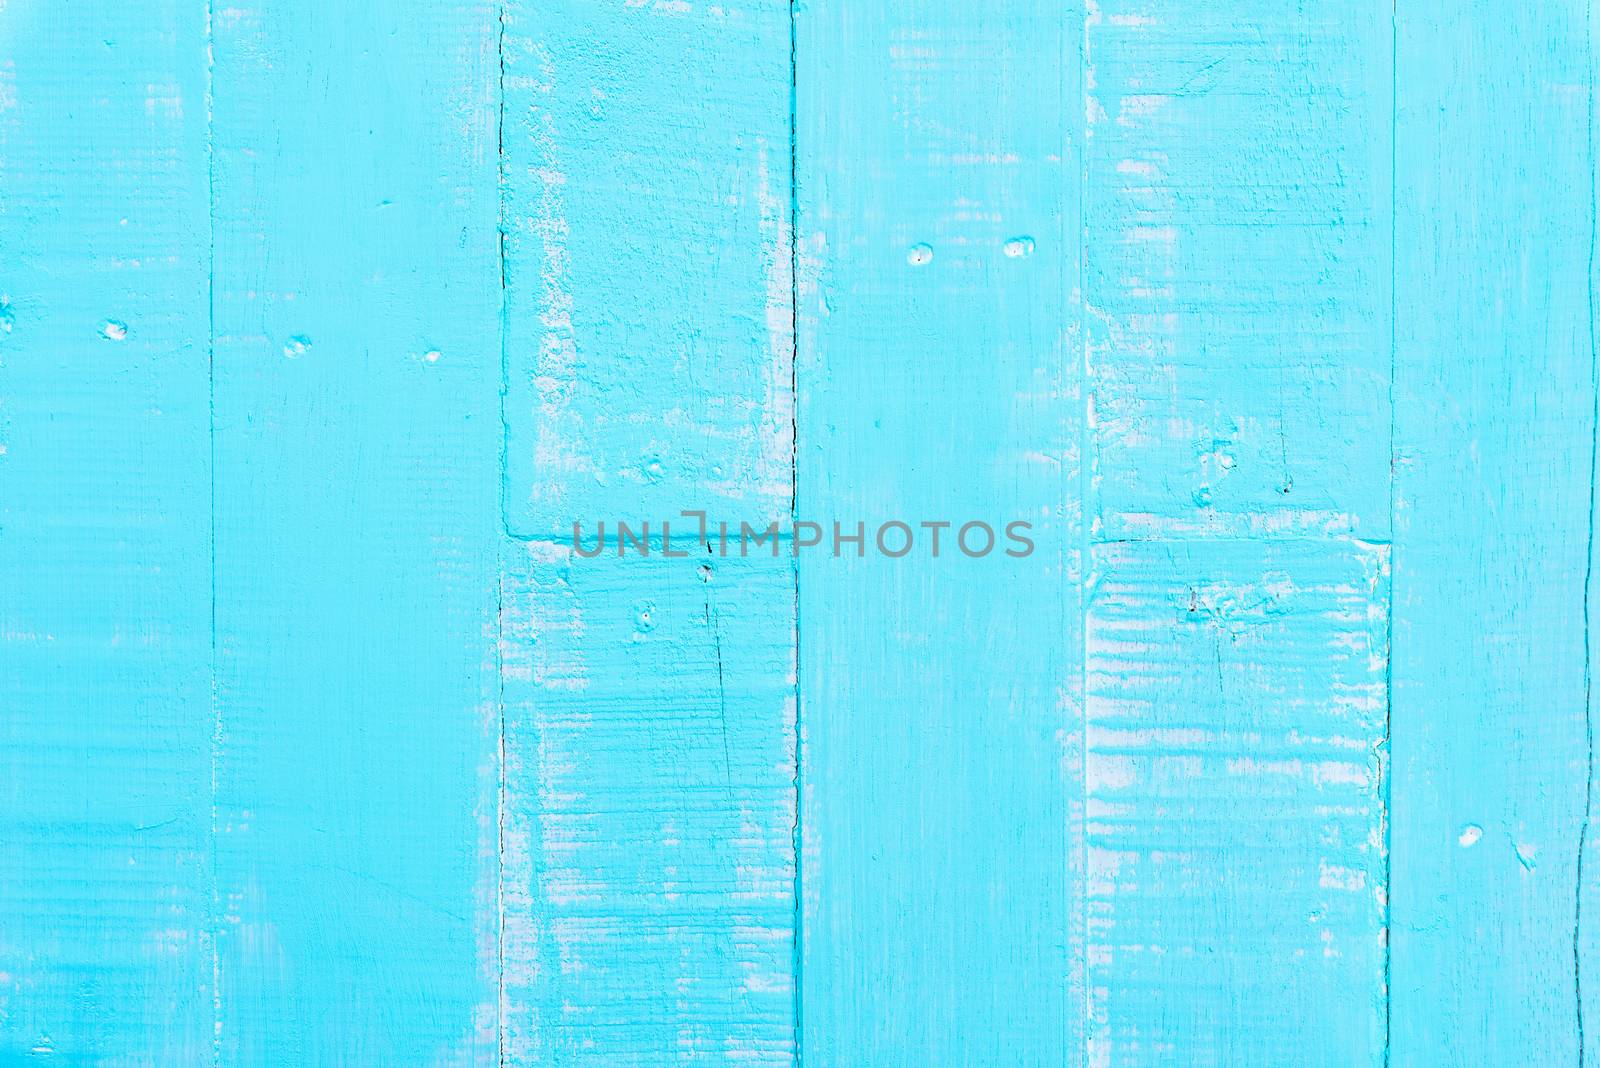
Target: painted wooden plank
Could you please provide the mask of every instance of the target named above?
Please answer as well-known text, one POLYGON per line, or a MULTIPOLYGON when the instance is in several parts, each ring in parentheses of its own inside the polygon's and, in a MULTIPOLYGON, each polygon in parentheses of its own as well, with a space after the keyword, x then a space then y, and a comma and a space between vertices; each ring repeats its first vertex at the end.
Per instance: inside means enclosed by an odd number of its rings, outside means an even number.
POLYGON ((569 548, 538 542, 519 545, 508 563, 506 594, 506 1049, 509 1063, 546 1065, 793 1064, 794 862, 792 573, 787 559, 704 556, 576 559, 569 548))
POLYGON ((1098 5, 1087 27, 1088 122, 1085 223, 1094 442, 1089 523, 1097 543, 1088 665, 1089 1047, 1091 1064, 1379 1064, 1384 1058, 1385 833, 1383 783, 1389 475, 1390 36, 1388 10, 1377 5, 1236 3, 1214 6, 1111 1, 1098 5))
POLYGON ((1102 539, 1203 536, 1353 535, 1372 540, 1388 539, 1390 52, 1388 8, 1323 0, 1291 5, 1258 0, 1199 6, 1179 0, 1106 0, 1098 5, 1087 32, 1089 124, 1085 220, 1096 434, 1093 530, 1102 539))
POLYGON ((0 4, 0 891, 0 1063, 197 1064, 209 1060, 211 1043, 210 739, 205 20, 197 5, 154 0, 150 4, 0 4))
POLYGON ((993 4, 811 2, 797 6, 798 191, 802 267, 798 428, 799 514, 824 526, 826 544, 799 557, 802 706, 802 1027, 804 1063, 817 1066, 1072 1065, 1081 1059, 1081 941, 1077 927, 1082 651, 1077 579, 1080 544, 1081 345, 1077 317, 1081 97, 1076 79, 1081 17, 1073 6, 1014 0, 993 4), (954 541, 965 522, 1031 522, 1036 548, 1030 556, 967 558, 954 541), (909 524, 917 546, 900 560, 881 555, 874 535, 889 520, 909 524), (833 523, 847 536, 866 523, 866 556, 833 555, 833 523), (923 522, 947 522, 938 559, 923 522))
POLYGON ((1385 862, 1381 789, 1386 691, 1388 548, 1297 539, 1119 543, 1096 547, 1087 622, 1087 806, 1090 1062, 1108 1065, 1374 1065, 1384 1063, 1385 862))
POLYGON ((1397 5, 1396 346, 1397 505, 1393 684, 1394 1064, 1485 1065, 1592 1063, 1596 1055, 1596 859, 1591 850, 1580 886, 1578 860, 1588 789, 1586 594, 1593 531, 1594 349, 1593 32, 1588 4, 1507 5, 1402 2, 1397 5), (1579 1021, 1580 978, 1588 1025, 1579 1021))
POLYGON ((711 522, 764 524, 788 513, 792 494, 792 323, 789 237, 789 10, 785 2, 610 4, 512 1, 505 26, 504 166, 506 281, 504 689, 506 717, 504 1015, 507 1062, 551 1065, 786 1064, 794 1062, 794 590, 789 559, 665 559, 661 523, 673 522, 674 553, 691 546, 699 525, 679 512, 703 509, 711 522), (592 560, 570 553, 572 523, 607 524, 613 551, 592 560), (651 557, 615 556, 616 522, 651 526, 651 557))
POLYGON ((496 7, 486 0, 444 4, 398 0, 384 4, 246 3, 215 12, 215 399, 218 692, 219 1055, 223 1064, 489 1065, 497 1063, 497 675, 499 318, 496 7))
POLYGON ((508 257, 506 523, 514 536, 568 535, 574 520, 674 517, 687 508, 758 525, 788 514, 792 492, 791 287, 786 233, 789 215, 789 5, 783 0, 747 0, 724 4, 507 0, 505 52, 505 179, 508 257))

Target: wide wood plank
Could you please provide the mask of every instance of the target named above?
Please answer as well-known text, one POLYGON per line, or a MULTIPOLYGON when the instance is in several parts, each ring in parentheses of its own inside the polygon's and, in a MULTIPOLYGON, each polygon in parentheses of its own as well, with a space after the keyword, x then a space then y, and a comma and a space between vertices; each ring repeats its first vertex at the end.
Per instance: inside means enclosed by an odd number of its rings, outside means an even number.
POLYGON ((675 518, 683 508, 761 524, 788 513, 792 494, 791 293, 789 262, 789 5, 783 0, 752 0, 738 4, 596 3, 591 0, 510 0, 506 3, 504 156, 507 293, 505 510, 508 530, 517 537, 569 535, 573 521, 675 518))
POLYGON ((222 898, 218 1044, 223 1064, 493 1065, 497 1063, 497 676, 499 315, 496 13, 489 0, 442 4, 407 0, 385 4, 252 3, 215 12, 216 585, 218 645, 218 876, 222 898))
POLYGON ((506 816, 505 821, 505 971, 506 1049, 510 1063, 539 1065, 788 1064, 794 1063, 794 771, 793 588, 789 561, 711 556, 577 559, 567 547, 531 542, 516 546, 508 558, 505 597, 506 816))
POLYGON ((75 4, 0 4, 0 1063, 201 1064, 211 1058, 210 633, 205 16, 194 3, 99 1, 75 4))

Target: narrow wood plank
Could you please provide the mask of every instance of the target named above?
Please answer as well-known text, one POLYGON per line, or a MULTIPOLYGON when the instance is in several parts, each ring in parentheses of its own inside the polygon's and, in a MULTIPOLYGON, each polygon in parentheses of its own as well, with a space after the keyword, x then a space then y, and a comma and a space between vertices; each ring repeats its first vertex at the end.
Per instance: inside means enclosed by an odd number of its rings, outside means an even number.
POLYGON ((1594 441, 1592 15, 1580 4, 1505 5, 1402 2, 1397 5, 1396 331, 1397 504, 1394 653, 1394 823, 1393 1064, 1580 1064, 1597 1056, 1596 857, 1591 851, 1580 888, 1578 862, 1587 793, 1586 703, 1589 682, 1584 598, 1592 543, 1592 446, 1594 441), (1578 1019, 1580 941, 1588 1028, 1578 1019))
POLYGON ((1313 540, 1109 543, 1096 548, 1088 617, 1087 813, 1091 1064, 1113 1065, 1378 1065, 1384 1056, 1384 864, 1382 771, 1386 685, 1388 548, 1353 545, 1338 550, 1313 540))
POLYGON ((0 666, 0 1064, 207 1064, 211 1048, 209 497, 207 380, 205 11, 189 2, 112 3, 0 4, 0 666))
POLYGON ((227 1064, 491 1065, 497 1063, 497 674, 499 317, 496 10, 488 0, 446 4, 400 0, 386 4, 244 3, 215 12, 216 418, 219 878, 222 894, 218 1051, 227 1064))
POLYGON ((511 0, 505 25, 506 527, 503 658, 506 724, 504 1037, 507 1062, 553 1065, 793 1064, 794 1058, 794 592, 789 559, 665 559, 661 523, 672 522, 675 553, 691 547, 698 525, 678 513, 698 508, 717 521, 763 526, 791 506, 792 337, 789 240, 789 6, 780 0, 718 5, 511 0), (568 547, 573 522, 650 525, 652 556, 575 558, 568 547))
POLYGON ((1077 585, 1080 551, 1081 336, 1077 314, 1081 97, 1076 79, 1082 15, 1075 6, 1020 0, 983 4, 810 2, 797 6, 801 285, 799 444, 800 516, 822 525, 828 542, 800 557, 802 720, 802 1033, 807 1066, 1066 1065, 1080 1063, 1083 999, 1077 905, 1082 643, 1077 585), (967 558, 955 543, 960 526, 1029 521, 1036 548, 1027 558, 967 558), (917 546, 900 560, 883 557, 873 542, 880 523, 909 523, 917 546), (848 535, 866 523, 866 558, 831 551, 834 522, 848 535), (949 522, 936 560, 926 522, 949 522))

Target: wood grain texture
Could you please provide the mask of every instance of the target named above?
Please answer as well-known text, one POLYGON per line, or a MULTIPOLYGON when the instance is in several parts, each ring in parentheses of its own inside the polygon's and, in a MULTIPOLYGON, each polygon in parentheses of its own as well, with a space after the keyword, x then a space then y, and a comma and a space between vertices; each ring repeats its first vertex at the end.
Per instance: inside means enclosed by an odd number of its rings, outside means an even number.
POLYGON ((1590 853, 1580 886, 1578 860, 1588 789, 1589 614, 1584 602, 1592 549, 1594 420, 1592 15, 1582 3, 1560 3, 1510 10, 1469 3, 1400 4, 1397 12, 1396 371, 1397 524, 1395 549, 1393 1054, 1396 1065, 1592 1064, 1600 1029, 1595 1023, 1596 858, 1590 853), (1580 982, 1589 1028, 1578 1017, 1580 982))
POLYGON ((1240 2, 1199 7, 1189 3, 1110 0, 1098 5, 1086 33, 1088 152, 1085 173, 1085 246, 1095 430, 1092 529, 1098 539, 1213 536, 1389 536, 1388 390, 1389 386, 1390 44, 1388 8, 1376 4, 1240 2))
POLYGON ((791 572, 787 560, 575 558, 567 547, 532 543, 517 546, 508 560, 505 594, 506 819, 505 976, 506 1050, 511 1063, 548 1065, 793 1064, 794 710, 791 572))
POLYGON ((187 3, 153 2, 144 6, 0 4, 0 443, 0 1064, 198 1064, 209 1058, 211 1039, 209 544, 204 12, 187 3))
POLYGON ((218 11, 214 24, 217 775, 219 922, 218 1058, 225 1064, 493 1065, 497 1063, 497 657, 499 313, 496 24, 491 3, 370 5, 261 4, 218 11))
POLYGON ((1595 1064, 1600 1040, 1594 768, 1596 337, 1596 14, 1588 1, 1084 0, 367 0, 354 4, 0 0, 0 1065, 866 1068, 1595 1064), (818 523, 819 544, 722 552, 685 510, 731 525, 818 523), (958 529, 1026 521, 1032 552, 970 557, 958 529), (909 524, 914 550, 891 559, 873 537, 887 520, 909 524), (648 553, 616 554, 616 523, 649 524, 648 553), (605 522, 608 552, 575 553, 570 533, 605 522))
POLYGON ((724 5, 507 0, 504 47, 504 173, 507 288, 505 511, 511 535, 569 537, 573 521, 673 519, 685 508, 759 525, 788 514, 792 494, 791 293, 789 262, 789 10, 784 0, 752 0, 724 5))
POLYGON ((1388 548, 1299 539, 1278 541, 1133 542, 1096 548, 1087 616, 1087 886, 1091 1064, 1350 1065, 1383 1063, 1385 1038, 1384 937, 1386 876, 1382 813, 1386 687, 1388 548))
POLYGON ((1088 620, 1087 791, 1090 1064, 1381 1064, 1386 1057, 1386 792, 1389 485, 1390 32, 1387 10, 1376 5, 1239 3, 1212 8, 1109 2, 1098 6, 1087 28, 1086 292, 1094 433, 1089 511, 1096 552, 1088 620))
POLYGON ((788 558, 726 559, 693 546, 699 524, 679 512, 702 509, 710 522, 765 524, 788 513, 792 496, 792 324, 789 231, 789 7, 772 1, 718 5, 511 2, 506 9, 504 138, 506 543, 502 614, 505 712, 504 1044, 509 1063, 552 1065, 790 1064, 794 1062, 794 587, 788 558), (650 558, 615 556, 616 522, 651 526, 650 558), (570 552, 573 523, 592 533, 605 521, 613 551, 590 560, 570 552), (672 523, 673 551, 692 558, 664 558, 661 522, 672 523))
POLYGON ((1079 1059, 1082 993, 1077 893, 1082 652, 1077 577, 1080 557, 1081 349, 1077 318, 1079 102, 1072 57, 1079 34, 1073 10, 1043 3, 866 5, 828 0, 804 4, 797 14, 800 292, 799 513, 825 525, 828 545, 800 558, 802 738, 802 1043, 806 1065, 1070 1064, 1079 1059), (1037 549, 1028 559, 966 557, 955 544, 961 525, 1031 521, 1037 549), (846 534, 893 520, 910 524, 923 547, 900 559, 832 553, 833 522, 846 534), (949 522, 937 560, 922 522, 949 522))

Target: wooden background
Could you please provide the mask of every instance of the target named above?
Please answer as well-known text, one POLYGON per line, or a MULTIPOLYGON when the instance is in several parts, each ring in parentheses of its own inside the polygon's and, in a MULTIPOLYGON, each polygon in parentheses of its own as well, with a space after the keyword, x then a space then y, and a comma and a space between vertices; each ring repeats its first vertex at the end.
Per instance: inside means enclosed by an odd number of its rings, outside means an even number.
POLYGON ((939 0, 0 0, 0 1066, 804 1066, 847 1068, 1577 1064, 1600 1062, 1591 656, 1595 448, 1595 14, 1576 0, 939 0), (575 556, 570 524, 675 519, 687 508, 729 522, 1030 521, 1032 556, 575 556))

